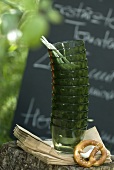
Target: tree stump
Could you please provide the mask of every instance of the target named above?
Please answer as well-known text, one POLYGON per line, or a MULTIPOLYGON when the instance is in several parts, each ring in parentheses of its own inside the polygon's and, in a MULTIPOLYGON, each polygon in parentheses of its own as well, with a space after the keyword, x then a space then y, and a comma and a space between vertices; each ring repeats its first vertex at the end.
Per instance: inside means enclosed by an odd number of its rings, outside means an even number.
POLYGON ((96 170, 113 170, 114 168, 114 162, 107 164, 103 164, 102 166, 96 167, 86 168, 80 167, 77 165, 68 166, 50 165, 47 164, 42 161, 41 161, 37 158, 36 158, 32 155, 24 151, 20 148, 17 146, 15 141, 14 141, 4 144, 0 149, 0 170, 89 170, 87 169, 96 170))

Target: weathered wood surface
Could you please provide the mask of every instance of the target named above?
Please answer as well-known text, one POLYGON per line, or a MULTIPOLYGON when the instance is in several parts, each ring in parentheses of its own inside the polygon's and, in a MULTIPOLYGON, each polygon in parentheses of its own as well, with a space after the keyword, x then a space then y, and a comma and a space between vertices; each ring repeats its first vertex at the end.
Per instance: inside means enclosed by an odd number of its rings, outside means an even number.
POLYGON ((96 170, 114 170, 114 162, 113 162, 109 164, 105 164, 99 167, 95 167, 87 168, 80 167, 76 165, 74 166, 64 166, 52 165, 48 165, 41 161, 37 158, 36 158, 32 155, 28 153, 27 153, 21 149, 22 148, 17 147, 15 142, 11 142, 4 144, 0 149, 0 170, 89 170, 87 169, 96 170))

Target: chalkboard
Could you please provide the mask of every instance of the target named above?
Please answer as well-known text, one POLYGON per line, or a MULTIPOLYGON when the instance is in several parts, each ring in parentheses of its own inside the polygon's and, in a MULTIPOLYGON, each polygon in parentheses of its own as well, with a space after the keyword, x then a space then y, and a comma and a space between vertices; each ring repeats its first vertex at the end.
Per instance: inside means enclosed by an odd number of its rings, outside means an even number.
MULTIPOLYGON (((85 42, 89 67, 90 88, 89 93, 90 93, 89 106, 89 118, 95 120, 91 123, 89 123, 89 127, 96 126, 106 146, 110 149, 112 154, 114 154, 114 89, 114 9, 114 2, 111 0, 85 0, 54 0, 53 7, 57 9, 64 17, 63 22, 59 25, 52 25, 48 40, 53 43, 60 41, 78 39, 83 39, 85 42)), ((49 127, 51 108, 51 74, 49 62, 49 58, 47 53, 47 49, 43 46, 41 48, 34 51, 30 51, 27 62, 26 68, 24 74, 21 88, 13 123, 12 130, 17 122, 19 124, 31 131, 42 138, 50 138, 51 136, 49 127)))

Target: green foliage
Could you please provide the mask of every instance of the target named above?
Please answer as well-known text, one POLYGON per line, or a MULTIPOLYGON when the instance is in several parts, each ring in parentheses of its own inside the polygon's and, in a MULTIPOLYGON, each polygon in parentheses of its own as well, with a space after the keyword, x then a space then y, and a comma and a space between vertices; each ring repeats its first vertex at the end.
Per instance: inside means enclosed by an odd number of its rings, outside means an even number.
POLYGON ((34 14, 30 17, 30 19, 26 21, 27 22, 23 24, 21 28, 22 32, 23 32, 23 36, 22 40, 27 46, 34 47, 40 43, 39 40, 41 38, 42 34, 42 32, 48 33, 46 32, 49 30, 49 26, 47 22, 45 21, 47 20, 44 20, 43 16, 40 16, 38 19, 37 16, 38 15, 34 14), (30 31, 31 29, 31 33, 30 31))
POLYGON ((47 36, 50 29, 50 22, 54 23, 58 23, 61 21, 61 17, 56 10, 52 9, 52 0, 12 0, 0 0, 0 145, 6 141, 10 140, 9 134, 12 120, 15 109, 18 96, 21 82, 23 73, 25 67, 27 54, 29 49, 38 47, 41 45, 40 38, 42 35, 47 36))
POLYGON ((1 57, 0 68, 0 106, 0 145, 5 142, 11 139, 9 138, 11 124, 13 117, 14 112, 16 104, 19 91, 21 82, 22 76, 24 69, 26 63, 27 51, 26 49, 22 49, 24 50, 19 53, 16 53, 15 56, 6 56, 2 58, 1 57))
POLYGON ((12 44, 20 48, 22 45, 27 47, 30 48, 38 47, 40 44, 40 38, 43 34, 45 36, 48 34, 50 26, 50 22, 54 23, 58 23, 61 21, 61 17, 57 11, 52 8, 52 4, 51 0, 19 0, 15 0, 14 2, 6 0, 0 0, 0 4, 1 10, 0 15, 1 13, 0 20, 0 38, 3 37, 7 42, 6 46, 4 46, 2 52, 0 50, 0 56, 6 55, 7 54, 8 55, 10 47, 12 44))

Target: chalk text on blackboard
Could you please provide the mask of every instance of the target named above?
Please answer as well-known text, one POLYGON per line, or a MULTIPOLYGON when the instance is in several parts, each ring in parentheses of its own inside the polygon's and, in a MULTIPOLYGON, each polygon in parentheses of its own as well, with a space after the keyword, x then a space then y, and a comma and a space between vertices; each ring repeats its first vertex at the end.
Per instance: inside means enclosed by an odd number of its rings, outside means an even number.
POLYGON ((34 113, 33 112, 33 108, 35 100, 36 99, 32 98, 29 105, 28 109, 26 113, 22 113, 21 116, 24 117, 24 124, 26 125, 30 123, 28 122, 31 122, 31 126, 35 128, 41 129, 45 129, 45 128, 49 129, 49 126, 50 118, 46 118, 44 114, 43 116, 40 112, 40 109, 38 108, 37 107, 34 113))
POLYGON ((81 31, 81 26, 85 26, 86 24, 83 22, 78 22, 71 20, 66 19, 65 22, 66 23, 71 24, 75 26, 74 31, 74 37, 72 38, 77 39, 83 39, 84 41, 94 45, 95 46, 101 47, 105 49, 106 48, 110 50, 112 50, 110 49, 114 50, 114 38, 112 37, 110 37, 110 31, 108 30, 104 33, 104 37, 103 38, 99 37, 94 37, 93 34, 92 36, 90 32, 85 31, 81 31))
POLYGON ((106 71, 99 70, 96 68, 92 69, 89 73, 89 78, 92 79, 96 80, 97 82, 99 80, 100 81, 108 83, 112 83, 113 80, 114 82, 114 70, 110 71, 110 73, 109 73, 106 71))
POLYGON ((114 136, 110 134, 109 134, 102 130, 101 133, 101 138, 105 141, 111 143, 109 144, 114 144, 114 136))
POLYGON ((59 9, 60 13, 64 16, 66 17, 64 22, 75 26, 74 31, 74 39, 83 39, 84 41, 94 45, 95 46, 101 47, 105 49, 106 48, 110 50, 114 50, 114 39, 110 34, 110 30, 106 30, 102 39, 102 37, 96 37, 89 32, 88 31, 84 31, 84 29, 80 29, 88 24, 87 21, 90 21, 91 24, 95 24, 100 25, 102 26, 104 23, 104 27, 109 27, 109 29, 114 29, 114 18, 112 14, 113 14, 113 9, 111 8, 108 9, 107 14, 105 17, 101 12, 95 11, 95 13, 91 7, 85 7, 84 9, 84 3, 80 3, 79 6, 80 7, 75 8, 69 5, 65 6, 64 6, 60 4, 55 4, 55 8, 59 9), (77 22, 76 20, 75 18, 77 18, 77 22), (75 21, 73 20, 74 18, 75 20, 75 21), (80 20, 80 21, 78 20, 79 18, 80 20))
POLYGON ((114 136, 113 135, 106 132, 107 131, 102 130, 101 133, 101 137, 105 144, 106 143, 107 143, 107 147, 110 147, 108 148, 111 152, 111 154, 114 154, 114 136))
POLYGON ((112 14, 113 14, 113 9, 111 8, 108 9, 106 16, 104 16, 101 12, 97 11, 94 11, 91 7, 85 6, 87 7, 84 7, 84 3, 80 3, 78 7, 76 8, 73 7, 69 5, 65 6, 64 6, 60 4, 55 4, 55 8, 59 9, 60 13, 64 16, 71 19, 75 18, 80 19, 84 21, 84 20, 90 22, 90 23, 99 25, 102 24, 105 26, 109 27, 110 29, 114 29, 114 18, 112 14))
POLYGON ((47 53, 44 55, 33 64, 34 69, 35 68, 39 68, 47 70, 50 70, 50 63, 46 64, 43 64, 43 63, 48 57, 48 53, 47 53))
POLYGON ((106 48, 110 50, 112 50, 110 49, 114 50, 114 38, 112 37, 110 37, 110 31, 108 30, 104 33, 104 37, 103 38, 99 37, 95 37, 92 35, 91 34, 91 33, 86 31, 82 31, 80 30, 80 26, 78 25, 79 26, 75 26, 74 35, 74 39, 83 39, 84 41, 94 45, 95 46, 101 47, 105 49, 106 48))
POLYGON ((97 87, 93 87, 91 86, 89 90, 89 94, 92 96, 98 97, 103 99, 108 100, 106 101, 113 100, 114 98, 114 90, 109 91, 96 88, 97 87))

